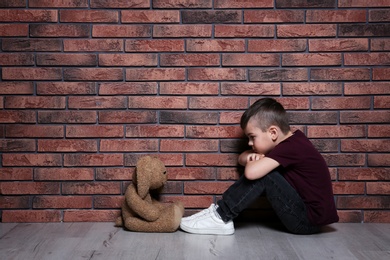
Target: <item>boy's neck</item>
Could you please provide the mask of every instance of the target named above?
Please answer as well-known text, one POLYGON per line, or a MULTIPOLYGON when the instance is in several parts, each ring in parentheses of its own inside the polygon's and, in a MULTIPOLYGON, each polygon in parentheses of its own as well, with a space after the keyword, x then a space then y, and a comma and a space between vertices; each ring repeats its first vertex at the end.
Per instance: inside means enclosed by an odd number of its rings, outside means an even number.
POLYGON ((281 132, 281 136, 280 134, 277 140, 276 143, 277 144, 278 144, 283 141, 292 136, 293 134, 294 133, 290 130, 287 134, 285 134, 281 132))

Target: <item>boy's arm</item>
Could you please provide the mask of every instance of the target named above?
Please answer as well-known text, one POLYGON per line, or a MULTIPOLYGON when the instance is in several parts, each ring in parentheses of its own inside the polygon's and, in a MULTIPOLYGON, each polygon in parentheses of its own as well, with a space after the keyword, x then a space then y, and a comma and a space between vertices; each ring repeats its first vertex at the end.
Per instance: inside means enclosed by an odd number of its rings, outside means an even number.
POLYGON ((248 179, 252 180, 261 178, 276 168, 280 165, 278 162, 273 159, 266 157, 265 158, 263 154, 258 154, 256 153, 252 150, 248 150, 242 153, 241 153, 238 159, 238 163, 243 166, 245 166, 245 177, 248 179))

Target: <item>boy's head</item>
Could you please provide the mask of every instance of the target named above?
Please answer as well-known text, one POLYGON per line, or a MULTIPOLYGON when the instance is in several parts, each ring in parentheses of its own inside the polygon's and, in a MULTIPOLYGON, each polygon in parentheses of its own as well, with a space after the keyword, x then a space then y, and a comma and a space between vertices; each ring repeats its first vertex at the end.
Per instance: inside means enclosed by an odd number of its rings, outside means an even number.
POLYGON ((243 131, 247 126, 249 121, 257 126, 261 131, 266 132, 270 126, 278 126, 285 135, 290 131, 290 128, 288 120, 288 116, 283 106, 278 102, 274 99, 270 98, 263 98, 258 100, 249 107, 242 116, 240 124, 243 131))

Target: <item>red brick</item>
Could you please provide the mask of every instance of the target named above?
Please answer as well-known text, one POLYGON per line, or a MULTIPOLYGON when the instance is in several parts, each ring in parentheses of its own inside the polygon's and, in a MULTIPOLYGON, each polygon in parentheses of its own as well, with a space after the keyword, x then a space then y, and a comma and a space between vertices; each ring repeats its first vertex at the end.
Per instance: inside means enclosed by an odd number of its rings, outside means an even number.
POLYGON ((46 208, 49 209, 59 209, 76 208, 74 209, 81 208, 91 208, 92 206, 92 196, 35 196, 33 200, 33 208, 36 209, 46 208))
POLYGON ((390 140, 372 139, 355 139, 353 140, 341 140, 341 151, 344 152, 390 152, 390 140))
POLYGON ((160 65, 163 66, 219 66, 220 64, 220 58, 218 54, 161 54, 160 57, 160 65))
POLYGON ((123 154, 118 154, 112 153, 114 154, 65 154, 64 157, 64 166, 123 166, 123 154))
POLYGON ((32 109, 64 109, 66 104, 65 105, 66 102, 65 97, 50 97, 28 96, 7 96, 5 99, 5 108, 9 108, 13 109, 17 108, 32 109))
POLYGON ((260 25, 262 26, 256 25, 215 25, 215 29, 214 33, 215 37, 221 37, 225 38, 226 37, 230 38, 259 37, 274 37, 275 33, 275 31, 274 26, 270 25, 260 25))
POLYGON ((35 151, 35 140, 23 139, 1 139, 0 142, 0 151, 3 152, 24 152, 31 151, 31 152, 35 151))
POLYGON ((389 30, 390 32, 390 24, 386 23, 367 23, 365 24, 339 24, 338 27, 338 36, 343 37, 386 37, 390 35, 389 30))
POLYGON ((214 180, 215 178, 215 169, 211 167, 186 167, 184 168, 169 168, 167 169, 168 179, 171 180, 214 180))
POLYGON ((186 182, 184 186, 184 194, 221 194, 227 190, 233 183, 229 181, 230 182, 224 182, 221 181, 217 182, 186 182))
POLYGON ((64 71, 64 79, 68 81, 104 81, 116 81, 123 80, 123 70, 120 68, 65 68, 64 71))
POLYGON ((188 80, 246 80, 247 76, 246 75, 246 70, 241 68, 189 68, 188 71, 188 80))
POLYGON ((134 172, 134 168, 97 168, 96 171, 96 180, 111 180, 109 181, 116 180, 131 180, 134 172))
POLYGON ((186 160, 185 162, 186 166, 214 166, 212 167, 219 166, 236 166, 237 164, 238 155, 236 154, 207 154, 203 153, 191 154, 191 153, 186 155, 186 160))
POLYGON ((220 180, 236 180, 240 177, 241 173, 239 171, 237 167, 232 167, 234 168, 217 168, 217 179, 220 180))
POLYGON ((341 81, 360 80, 369 80, 370 78, 370 69, 366 68, 343 68, 321 69, 317 69, 313 68, 312 70, 311 68, 311 80, 316 80, 314 81, 321 80, 341 81))
POLYGON ((184 126, 180 125, 174 126, 176 125, 127 125, 126 128, 126 136, 127 138, 132 137, 151 137, 155 138, 162 137, 184 137, 184 126))
POLYGON ((126 40, 125 43, 125 51, 128 52, 180 52, 178 51, 183 52, 184 50, 184 40, 176 40, 158 39, 154 39, 152 40, 126 40))
POLYGON ((388 65, 389 63, 390 57, 390 53, 345 53, 344 56, 344 64, 347 65, 354 65, 358 66, 371 65, 388 65))
POLYGON ((104 137, 108 138, 109 137, 123 137, 123 126, 121 125, 75 125, 69 125, 66 129, 66 137, 71 138, 90 138, 94 137, 95 138, 104 137))
POLYGON ((336 36, 336 33, 337 29, 336 25, 329 24, 304 24, 302 25, 277 25, 277 36, 282 38, 289 37, 332 37, 336 36))
POLYGON ((327 54, 322 53, 320 54, 283 54, 282 57, 282 66, 332 66, 341 65, 342 62, 341 58, 341 54, 327 54))
POLYGON ((70 95, 93 94, 97 94, 96 87, 94 83, 84 82, 37 82, 37 94, 42 95, 70 95))
POLYGON ((94 25, 92 29, 92 36, 95 37, 104 37, 121 38, 126 37, 124 38, 130 37, 128 38, 137 37, 150 37, 151 35, 151 26, 147 25, 94 25))
POLYGON ((244 23, 303 23, 304 21, 304 11, 302 10, 245 10, 244 13, 244 23))
POLYGON ((238 9, 245 8, 265 8, 274 7, 274 1, 270 0, 264 0, 260 1, 252 0, 215 0, 214 7, 215 8, 240 8, 238 9))
POLYGON ((351 23, 366 22, 366 11, 364 10, 307 10, 306 17, 306 22, 309 23, 351 23))
POLYGON ((364 166, 366 162, 365 157, 367 157, 363 154, 359 154, 345 153, 343 154, 322 154, 322 155, 327 163, 327 165, 331 167, 334 166, 364 166))
POLYGON ((212 39, 200 39, 196 40, 192 39, 190 39, 186 40, 187 44, 186 48, 188 52, 244 52, 245 50, 245 44, 244 40, 238 39, 229 39, 225 40, 219 39, 220 40, 212 39))
POLYGON ((320 153, 327 152, 338 152, 339 150, 339 140, 320 139, 312 139, 311 142, 314 146, 320 153))
POLYGON ((36 64, 42 66, 96 66, 97 64, 97 58, 95 54, 38 54, 36 58, 36 64))
POLYGON ((364 194, 365 192, 365 183, 363 182, 333 182, 333 193, 336 195, 342 195, 340 194, 347 195, 351 195, 364 194))
POLYGON ((196 24, 198 25, 154 25, 153 33, 153 37, 158 37, 156 38, 165 37, 175 38, 180 37, 211 37, 212 31, 212 26, 210 25, 202 25, 196 24))
POLYGON ((4 168, 0 168, 0 180, 3 181, 25 181, 32 180, 33 178, 33 169, 31 168, 6 168, 2 167, 4 168))
POLYGON ((149 152, 158 151, 158 141, 156 140, 100 140, 100 151, 103 152, 149 152))
POLYGON ((4 67, 2 70, 2 76, 3 80, 61 80, 62 78, 62 72, 60 68, 33 68, 11 67, 13 68, 4 67))
POLYGON ((114 222, 116 219, 120 214, 120 210, 65 210, 64 213, 63 221, 66 222, 114 222))
POLYGON ((94 140, 71 140, 67 139, 69 140, 38 140, 38 151, 43 152, 97 152, 97 142, 94 140))
POLYGON ((189 106, 190 109, 219 109, 217 110, 224 109, 243 109, 247 108, 247 98, 243 97, 190 97, 189 106))
POLYGON ((39 181, 82 181, 80 180, 88 181, 92 181, 94 178, 94 172, 93 168, 36 168, 34 174, 34 180, 39 181))
POLYGON ((158 87, 156 83, 142 82, 117 82, 113 83, 101 83, 99 86, 99 94, 102 95, 119 95, 150 94, 157 94, 157 87, 158 87))
POLYGON ((100 54, 99 57, 99 65, 102 66, 157 66, 157 55, 155 54, 100 54))
POLYGON ((390 114, 386 111, 341 111, 340 114, 340 123, 360 123, 358 124, 367 123, 386 123, 390 122, 390 114))
POLYGON ((375 166, 373 167, 382 166, 390 166, 390 153, 385 153, 387 154, 368 154, 368 166, 375 166))
POLYGON ((352 51, 367 51, 368 49, 368 39, 361 38, 358 38, 354 39, 309 39, 309 51, 312 52, 331 52, 352 51))
POLYGON ((245 135, 244 134, 241 128, 237 126, 187 126, 186 129, 186 137, 195 138, 241 138, 245 135))
POLYGON ((0 2, 0 7, 25 7, 26 5, 25 0, 10 0, 4 1, 4 0, 0 2))
POLYGON ((94 208, 95 209, 103 209, 120 208, 124 200, 124 196, 94 196, 93 202, 94 208))
POLYGON ((218 140, 175 140, 165 139, 160 141, 160 151, 163 152, 217 152, 219 144, 218 140))
POLYGON ((371 50, 374 51, 390 51, 390 40, 388 39, 371 39, 371 50))
POLYGON ((1 196, 0 199, 0 204, 2 209, 18 209, 16 208, 23 209, 21 208, 28 209, 30 206, 30 201, 28 196, 1 196))
POLYGON ((339 0, 338 6, 341 7, 390 7, 390 5, 388 2, 388 0, 339 0))
POLYGON ((28 9, 30 10, 12 9, 3 9, 5 10, 0 10, 0 21, 5 22, 57 22, 58 20, 58 14, 56 10, 36 10, 28 9))
POLYGON ((181 19, 183 24, 211 24, 232 23, 241 23, 242 19, 242 12, 238 10, 197 10, 192 9, 188 10, 181 10, 181 19))
POLYGON ((347 82, 345 83, 344 84, 344 94, 347 95, 376 95, 387 94, 389 89, 390 89, 390 82, 347 82))
POLYGON ((248 52, 293 52, 304 51, 306 48, 306 40, 300 39, 287 39, 289 40, 283 39, 271 40, 267 39, 257 40, 253 40, 249 39, 248 42, 248 52))
POLYGON ((390 196, 358 196, 354 197, 346 196, 339 196, 336 200, 336 204, 337 208, 341 209, 379 209, 386 208, 389 204, 390 200, 390 196))
POLYGON ((33 37, 89 37, 90 31, 90 25, 82 24, 78 25, 68 24, 30 24, 30 36, 33 37))
POLYGON ((289 118, 290 124, 307 124, 314 125, 333 124, 337 124, 338 122, 338 112, 336 111, 316 111, 312 112, 308 111, 290 111, 289 114, 289 118))
POLYGON ((363 214, 361 210, 338 210, 339 222, 340 223, 361 223, 363 218, 362 215, 363 214))
POLYGON ((339 180, 346 180, 367 181, 381 181, 390 180, 390 168, 377 168, 372 167, 368 168, 339 168, 338 171, 339 180))
POLYGON ((153 3, 153 8, 211 8, 212 6, 212 0, 154 0, 153 3))
POLYGON ((97 0, 91 0, 91 8, 149 8, 150 6, 150 1, 146 0, 97 0))
POLYGON ((178 201, 182 202, 184 206, 186 209, 191 208, 205 208, 209 207, 212 202, 213 204, 213 196, 201 195, 202 196, 192 195, 187 195, 183 196, 163 196, 162 199, 163 202, 167 202, 178 201))
POLYGON ((180 80, 184 80, 185 78, 185 69, 183 68, 152 68, 148 69, 142 68, 138 68, 140 69, 126 69, 126 81, 159 81, 180 80))
POLYGON ((64 50, 65 52, 70 51, 89 52, 102 51, 106 52, 123 51, 124 47, 123 46, 123 42, 122 40, 112 39, 64 39, 64 50))
POLYGON ((368 128, 368 137, 389 137, 390 135, 390 125, 369 125, 368 128))
POLYGON ((65 194, 75 194, 79 195, 98 194, 120 194, 120 183, 118 182, 69 182, 67 183, 63 183, 62 186, 62 193, 65 194))
POLYGON ((34 58, 32 54, 20 54, 16 53, 11 54, 7 53, 0 53, 0 65, 3 66, 21 66, 34 65, 34 58))
POLYGON ((287 0, 276 0, 276 7, 279 8, 312 8, 331 7, 335 7, 335 1, 333 0, 309 0, 311 1, 303 0, 295 0, 291 1, 287 0))
POLYGON ((367 182, 367 194, 370 195, 386 195, 390 193, 390 183, 388 182, 367 182))
POLYGON ((160 94, 167 95, 218 95, 219 89, 219 83, 209 82, 161 82, 160 85, 160 89, 159 87, 160 94))
POLYGON ((320 125, 322 126, 308 126, 307 129, 307 136, 310 138, 346 138, 355 137, 353 138, 362 137, 360 138, 365 137, 365 126, 361 125, 339 126, 324 126, 320 125))
POLYGON ((103 111, 99 112, 99 123, 157 123, 157 115, 155 111, 103 111))
POLYGON ((29 25, 27 24, 0 24, 0 36, 3 37, 17 37, 22 36, 27 37, 29 32, 29 25))
MULTIPOLYGON (((285 97, 281 98, 274 98, 283 105, 285 109, 309 109, 309 98, 305 97, 285 97)), ((250 104, 252 104, 258 99, 251 99, 250 104)))
POLYGON ((57 210, 4 210, 2 213, 2 222, 7 223, 14 222, 21 223, 44 222, 61 222, 61 212, 57 210))
POLYGON ((60 17, 60 22, 65 22, 76 23, 80 22, 87 23, 118 23, 119 19, 119 15, 117 11, 99 10, 61 10, 59 11, 60 17))
POLYGON ((369 109, 371 105, 371 98, 369 97, 314 97, 312 100, 312 109, 335 109, 339 110, 358 109, 369 109))
POLYGON ((250 69, 249 72, 249 80, 252 81, 307 81, 308 79, 308 70, 303 68, 295 69, 284 68, 282 69, 277 68, 273 69, 250 69))
POLYGON ((375 96, 374 99, 374 108, 377 109, 386 108, 390 108, 390 96, 375 96))
POLYGON ((94 111, 54 111, 56 112, 50 111, 39 111, 38 114, 38 122, 41 123, 64 123, 68 124, 77 123, 96 123, 96 112, 94 111))
POLYGON ((369 22, 389 22, 390 20, 390 14, 389 10, 381 9, 383 10, 369 10, 369 22))
MULTIPOLYGON (((372 75, 373 80, 390 80, 390 68, 374 68, 372 69, 373 77, 372 75)), ((4 72, 4 69, 3 70, 4 72)))
POLYGON ((270 66, 280 66, 280 55, 278 54, 223 54, 222 57, 222 65, 225 66, 265 66, 269 67, 270 66))
POLYGON ((217 111, 213 112, 207 112, 209 111, 204 112, 188 111, 160 111, 159 123, 164 124, 217 124, 218 122, 218 113, 217 111))
POLYGON ((180 12, 176 10, 124 10, 122 11, 121 12, 121 19, 122 23, 151 23, 155 24, 156 23, 179 23, 180 21, 180 12))
POLYGON ((160 109, 186 109, 187 107, 187 97, 162 96, 154 97, 147 97, 135 96, 133 97, 128 97, 129 108, 139 108, 160 109))
POLYGON ((317 82, 311 82, 307 83, 301 82, 303 83, 282 83, 282 91, 283 95, 317 95, 315 96, 322 95, 341 95, 342 93, 342 84, 340 83, 327 82, 327 83, 320 82, 316 83, 317 82))
POLYGON ((60 138, 64 137, 64 132, 63 134, 64 127, 62 126, 56 126, 34 125, 26 125, 18 124, 16 125, 7 125, 6 128, 6 136, 9 137, 29 138, 33 137, 38 138, 36 137, 47 138, 60 138))
POLYGON ((36 194, 59 194, 60 192, 60 185, 59 183, 51 182, 2 182, 0 185, 1 194, 4 195, 20 195, 31 194, 29 195, 36 194))
POLYGON ((30 0, 28 1, 29 7, 40 7, 65 8, 85 7, 88 7, 88 0, 30 0))
POLYGON ((20 82, 14 81, 16 82, 0 82, 0 94, 3 95, 14 94, 12 95, 25 94, 33 94, 34 90, 34 86, 32 82, 20 82))
POLYGON ((82 108, 83 109, 98 109, 117 108, 121 109, 126 108, 127 104, 126 103, 126 97, 122 96, 116 96, 110 97, 112 96, 72 96, 68 98, 68 107, 74 109, 74 108, 78 109, 82 108))
POLYGON ((61 155, 57 154, 17 154, 14 153, 10 154, 3 154, 2 157, 3 166, 60 166, 62 162, 62 160, 61 155))
POLYGON ((222 82, 221 85, 221 94, 224 95, 253 95, 258 96, 265 95, 269 96, 270 95, 280 95, 280 83, 232 83, 222 82))
POLYGON ((377 211, 365 210, 364 213, 364 222, 367 223, 389 223, 390 221, 390 215, 389 211, 381 211, 383 210, 377 211))
POLYGON ((36 121, 35 111, 26 111, 8 110, 2 110, 4 111, 0 111, 0 123, 35 123, 36 121))
POLYGON ((154 153, 148 154, 142 153, 144 154, 127 153, 129 154, 125 154, 125 166, 135 166, 138 160, 142 157, 148 155, 150 156, 159 158, 166 166, 183 166, 183 156, 182 154, 172 153, 154 153))

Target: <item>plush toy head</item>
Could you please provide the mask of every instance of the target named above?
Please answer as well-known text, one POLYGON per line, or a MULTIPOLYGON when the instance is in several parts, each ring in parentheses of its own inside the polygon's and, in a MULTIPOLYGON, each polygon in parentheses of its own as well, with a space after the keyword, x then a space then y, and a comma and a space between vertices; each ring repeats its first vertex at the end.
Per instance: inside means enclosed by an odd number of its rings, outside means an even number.
POLYGON ((149 192, 149 190, 152 190, 160 188, 167 182, 167 177, 165 165, 159 159, 148 156, 145 156, 138 160, 135 171, 133 175, 133 181, 137 188, 138 195, 142 198, 145 198, 149 192))

